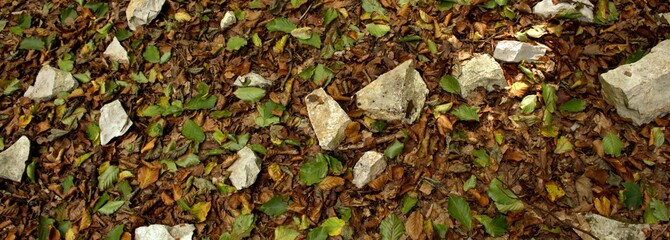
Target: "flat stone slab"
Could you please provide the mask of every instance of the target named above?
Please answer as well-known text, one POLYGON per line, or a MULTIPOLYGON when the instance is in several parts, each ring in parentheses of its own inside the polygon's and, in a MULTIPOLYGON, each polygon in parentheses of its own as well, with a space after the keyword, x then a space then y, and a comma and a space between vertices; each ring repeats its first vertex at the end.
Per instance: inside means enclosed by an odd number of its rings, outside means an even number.
POLYGON ((565 10, 575 10, 579 11, 583 16, 577 19, 578 20, 584 22, 593 22, 594 18, 593 11, 594 5, 588 0, 575 0, 564 2, 560 2, 555 5, 553 0, 543 0, 535 5, 532 12, 545 18, 546 18, 555 16, 565 10))
POLYGON ((541 57, 545 55, 546 51, 546 46, 538 46, 518 41, 513 41, 505 40, 497 43, 494 53, 493 57, 498 60, 505 62, 512 62, 517 63, 523 61, 529 62, 533 62, 537 60, 541 57))
POLYGON ((381 75, 375 80, 360 90, 356 94, 357 107, 364 110, 366 115, 375 119, 390 121, 399 120, 406 124, 411 124, 418 118, 424 105, 428 90, 426 85, 419 72, 413 68, 413 60, 407 60, 393 69, 381 75))
POLYGON ((273 82, 256 73, 251 72, 244 75, 240 76, 239 75, 233 84, 234 86, 243 87, 259 87, 263 88, 271 86, 273 82))
POLYGON ((139 27, 143 25, 147 24, 153 20, 158 16, 165 1, 166 0, 131 0, 127 7, 126 11, 126 15, 129 28, 134 31, 139 27))
POLYGON ((326 150, 335 150, 341 141, 345 138, 344 131, 351 121, 347 114, 334 99, 321 88, 319 88, 307 95, 304 100, 306 105, 309 119, 321 147, 326 150))
MULTIPOLYGON (((594 236, 601 240, 617 240, 621 239, 634 240, 644 240, 646 237, 643 231, 649 228, 649 224, 631 224, 618 221, 596 214, 588 213, 581 214, 589 225, 590 231, 594 236)), ((579 234, 583 236, 587 234, 579 234)), ((577 231, 575 232, 582 233, 577 231)))
POLYGON ((251 149, 246 146, 237 152, 238 158, 228 169, 231 173, 229 178, 234 186, 237 190, 241 190, 250 186, 254 184, 261 169, 261 159, 257 157, 251 149))
POLYGON ((135 240, 192 240, 195 228, 193 224, 182 224, 173 226, 169 226, 158 224, 154 224, 147 226, 139 227, 135 229, 135 240))
POLYGON ((0 178, 11 180, 16 182, 20 182, 25 169, 25 162, 28 160, 30 151, 30 140, 26 136, 22 136, 10 147, 4 151, 0 153, 0 178))
POLYGON ((600 75, 600 82, 602 86, 602 93, 605 100, 610 104, 615 106, 618 114, 623 117, 632 119, 634 124, 639 125, 648 123, 657 117, 662 116, 670 112, 670 80, 670 40, 661 41, 656 47, 652 48, 650 52, 637 62, 620 66, 600 75))
POLYGON ((358 188, 362 188, 364 186, 383 172, 387 165, 386 161, 383 154, 373 151, 366 151, 363 155, 359 160, 354 167, 353 172, 354 180, 353 178, 352 183, 358 188))
POLYGON ((74 78, 71 73, 58 69, 52 67, 48 65, 43 65, 36 78, 34 85, 29 87, 24 94, 24 96, 36 101, 43 101, 51 99, 61 92, 68 92, 77 87, 79 83, 74 78))
POLYGON ((461 72, 457 79, 461 87, 461 95, 467 99, 473 91, 480 87, 484 87, 488 91, 493 91, 495 85, 502 87, 507 86, 503 71, 498 62, 494 58, 487 54, 479 54, 473 58, 462 63, 460 71, 461 72))
POLYGON ((100 137, 101 145, 105 145, 110 142, 114 138, 123 135, 134 123, 129 119, 127 114, 119 100, 114 101, 106 104, 99 110, 101 115, 99 121, 100 133, 100 137))
POLYGON ((114 37, 112 41, 108 46, 103 54, 106 57, 113 61, 115 61, 121 63, 128 64, 129 62, 127 51, 125 49, 120 43, 116 37, 114 37))

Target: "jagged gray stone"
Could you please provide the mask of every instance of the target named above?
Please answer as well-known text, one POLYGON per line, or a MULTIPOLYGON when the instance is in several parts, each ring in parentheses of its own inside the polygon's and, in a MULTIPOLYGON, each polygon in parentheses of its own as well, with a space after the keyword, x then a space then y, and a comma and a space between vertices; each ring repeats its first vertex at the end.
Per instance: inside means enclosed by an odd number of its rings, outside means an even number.
POLYGON ((644 240, 646 237, 643 231, 649 228, 649 224, 631 224, 618 221, 596 214, 588 213, 581 214, 589 225, 590 231, 594 236, 601 240, 616 240, 620 239, 635 240, 644 240))
POLYGON ((134 123, 129 119, 127 114, 124 109, 119 100, 116 100, 112 102, 105 104, 100 110, 100 117, 99 121, 100 133, 100 137, 101 145, 105 145, 114 138, 123 135, 134 123))
POLYGON ((30 151, 30 140, 26 136, 22 136, 10 147, 4 151, 0 153, 0 178, 4 178, 13 181, 20 182, 25 169, 25 162, 28 160, 30 151))
POLYGON ((238 76, 233 85, 235 86, 242 87, 248 86, 249 87, 260 87, 264 88, 272 85, 273 82, 264 78, 264 77, 256 73, 251 72, 241 76, 238 76))
POLYGON ((48 65, 43 65, 36 78, 34 85, 29 87, 24 94, 24 96, 36 101, 44 101, 52 98, 61 92, 68 92, 77 87, 79 83, 74 78, 71 73, 54 68, 48 65))
POLYGON ((139 227, 135 229, 135 240, 192 240, 195 228, 193 224, 182 224, 173 226, 169 226, 158 224, 154 224, 147 226, 139 227))
POLYGON ((555 16, 563 11, 567 9, 577 10, 582 16, 576 19, 583 22, 593 22, 594 17, 593 13, 593 9, 594 5, 588 0, 573 0, 566 2, 561 2, 554 4, 553 0, 543 0, 535 5, 532 12, 546 18, 555 16))
POLYGON ((109 58, 110 60, 115 61, 121 63, 128 64, 129 62, 127 51, 124 48, 120 43, 116 37, 114 37, 112 41, 108 46, 103 54, 105 56, 109 58))
POLYGON ((239 190, 246 188, 254 184, 261 169, 261 159, 257 157, 251 149, 246 146, 237 152, 239 158, 227 169, 231 173, 229 178, 236 189, 239 190))
POLYGON ((345 137, 344 131, 351 121, 347 114, 334 99, 330 96, 321 88, 320 88, 313 91, 305 97, 305 102, 307 109, 309 119, 321 147, 326 150, 334 150, 345 137))
POLYGON ((533 62, 537 60, 541 57, 545 55, 546 50, 546 46, 538 46, 518 41, 513 41, 505 40, 497 43, 494 53, 493 57, 498 60, 506 62, 513 62, 517 63, 522 61, 533 62))
POLYGON ((150 22, 158 16, 165 1, 166 0, 131 0, 126 9, 126 16, 129 28, 134 31, 139 27, 146 24, 150 22))
POLYGON ((353 178, 352 182, 356 187, 360 188, 364 187, 364 186, 383 172, 387 165, 386 161, 383 154, 373 151, 367 151, 361 157, 354 167, 353 172, 354 180, 353 178))
POLYGON ((487 54, 481 54, 461 64, 460 74, 457 79, 461 87, 461 94, 464 98, 468 98, 473 90, 479 87, 485 87, 487 91, 492 91, 495 85, 502 87, 507 86, 503 71, 498 62, 496 62, 494 58, 487 54))
POLYGON ((411 124, 418 118, 424 105, 428 90, 424 81, 418 71, 414 69, 412 60, 408 60, 389 71, 381 75, 375 80, 356 93, 356 99, 358 108, 364 110, 366 115, 375 119, 390 121, 399 120, 406 124, 411 124))
POLYGON ((639 125, 650 122, 655 118, 666 114, 670 112, 670 98, 668 94, 670 90, 670 40, 666 40, 659 43, 658 45, 651 49, 650 53, 634 63, 623 65, 600 75, 600 80, 602 87, 602 93, 605 100, 616 107, 617 112, 620 116, 632 119, 634 124, 639 125))

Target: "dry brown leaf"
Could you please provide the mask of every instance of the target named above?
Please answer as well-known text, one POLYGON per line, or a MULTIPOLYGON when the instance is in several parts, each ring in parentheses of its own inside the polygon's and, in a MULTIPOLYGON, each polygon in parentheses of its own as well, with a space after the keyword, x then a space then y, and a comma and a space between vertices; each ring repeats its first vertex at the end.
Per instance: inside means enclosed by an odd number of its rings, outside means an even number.
POLYGON ((487 206, 490 202, 489 198, 486 196, 482 195, 475 189, 469 189, 468 192, 475 197, 478 203, 479 204, 483 207, 487 206))
POLYGON ((369 182, 368 185, 371 188, 376 191, 381 191, 385 186, 389 178, 387 174, 383 174, 369 182))
POLYGON ((445 136, 446 132, 447 134, 447 129, 448 131, 452 131, 453 129, 453 124, 446 115, 442 115, 438 118, 437 122, 438 130, 440 134, 440 135, 445 136))
POLYGON ((319 183, 319 187, 324 190, 329 190, 334 188, 340 186, 344 185, 344 179, 340 177, 331 176, 327 176, 319 183))
POLYGON ((422 214, 418 211, 413 211, 410 215, 405 223, 405 227, 407 234, 411 239, 416 240, 420 238, 423 231, 424 218, 422 214))
POLYGON ((158 168, 151 168, 147 166, 142 166, 139 171, 137 175, 137 180, 140 184, 140 188, 142 188, 143 189, 156 182, 158 179, 160 172, 158 168))
POLYGON ((153 149, 155 145, 155 143, 157 139, 158 138, 155 138, 153 139, 149 142, 141 149, 141 153, 144 153, 149 151, 153 149))
POLYGON ((525 82, 519 81, 514 83, 513 83, 509 91, 509 95, 513 97, 520 98, 524 97, 526 92, 530 86, 530 85, 525 82))

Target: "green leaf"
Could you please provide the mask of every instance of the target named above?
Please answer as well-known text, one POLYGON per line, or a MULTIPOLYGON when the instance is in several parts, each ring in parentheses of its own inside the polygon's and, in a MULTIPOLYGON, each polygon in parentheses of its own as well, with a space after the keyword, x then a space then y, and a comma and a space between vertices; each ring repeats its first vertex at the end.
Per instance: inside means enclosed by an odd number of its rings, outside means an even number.
POLYGON ((89 2, 84 5, 85 8, 88 8, 92 10, 92 12, 96 14, 96 16, 101 17, 102 17, 107 13, 109 9, 109 5, 107 3, 89 2))
POLYGON ((335 9, 331 8, 328 8, 323 11, 324 27, 328 26, 333 20, 337 19, 338 15, 338 13, 335 9))
POLYGON ((18 15, 18 24, 17 26, 23 29, 27 29, 31 27, 32 16, 30 15, 24 14, 22 13, 18 15))
POLYGON ((200 161, 199 157, 195 154, 191 154, 193 153, 190 154, 175 162, 175 164, 179 166, 180 167, 185 168, 189 167, 194 166, 200 163, 200 161))
POLYGON ((231 51, 238 50, 242 47, 247 45, 247 40, 244 38, 238 36, 234 36, 230 38, 229 38, 226 44, 226 50, 231 51))
POLYGON ((120 240, 124 232, 124 224, 120 225, 118 225, 114 227, 111 231, 108 232, 104 238, 104 240, 120 240))
POLYGON ((579 112, 583 111, 586 107, 586 102, 580 99, 574 98, 573 98, 568 101, 560 106, 559 109, 562 112, 570 112, 572 113, 579 112))
POLYGON ((668 212, 668 210, 664 202, 655 198, 652 198, 649 207, 651 209, 653 216, 657 219, 662 221, 666 221, 670 220, 670 216, 668 212))
POLYGON ((475 175, 471 175, 465 182, 463 188, 464 191, 467 191, 476 187, 477 181, 477 179, 475 175))
POLYGON ((123 41, 131 37, 133 34, 132 32, 126 29, 121 29, 116 31, 115 36, 116 36, 118 41, 123 41))
POLYGON ((71 175, 70 175, 66 177, 61 184, 62 188, 62 193, 63 193, 67 192, 70 188, 74 186, 74 181, 73 183, 74 177, 71 175))
POLYGON ((319 227, 312 229, 308 232, 307 239, 308 240, 325 240, 328 238, 328 234, 326 230, 322 227, 319 227))
POLYGON ((211 109, 215 107, 217 101, 217 97, 213 95, 209 95, 205 97, 194 96, 196 97, 191 98, 189 102, 186 103, 185 108, 185 109, 190 110, 192 110, 211 109))
POLYGON ((99 143, 99 137, 101 129, 100 128, 97 122, 92 122, 90 123, 89 123, 85 131, 86 135, 88 138, 94 145, 99 143))
POLYGON ((556 103, 558 99, 556 92, 558 90, 552 86, 545 83, 541 83, 542 89, 542 95, 544 103, 546 108, 550 113, 555 113, 556 103))
POLYGON ((139 116, 144 117, 152 117, 160 115, 164 113, 164 108, 160 107, 162 106, 155 105, 151 105, 141 110, 138 114, 139 116))
POLYGON ((405 229, 403 224, 398 217, 391 213, 391 214, 386 217, 380 224, 380 234, 382 240, 398 240, 404 235, 405 229))
POLYGON ((204 142, 206 136, 201 127, 197 125, 194 121, 189 119, 190 120, 186 120, 182 128, 182 135, 186 138, 193 141, 200 143, 204 142))
POLYGON ((624 182, 622 185, 624 186, 624 190, 622 192, 623 199, 622 204, 626 207, 630 209, 638 208, 642 205, 643 196, 640 185, 634 182, 624 182))
POLYGON ((109 194, 106 192, 98 198, 95 203, 93 208, 93 212, 97 212, 97 210, 103 206, 110 198, 109 194))
POLYGON ((328 162, 323 158, 316 157, 316 158, 305 163, 301 168, 299 172, 299 181, 305 185, 310 186, 314 184, 319 183, 324 179, 328 171, 328 162))
POLYGON ((255 103, 262 99, 266 95, 266 91, 264 89, 255 87, 239 87, 234 93, 235 96, 240 99, 244 101, 255 103))
POLYGON ((537 100, 537 96, 535 95, 528 95, 523 98, 520 104, 520 108, 521 108, 523 114, 528 114, 532 113, 535 109, 537 100))
POLYGON ((615 157, 619 157, 624 147, 624 143, 620 140, 616 133, 609 133, 603 138, 602 142, 602 146, 605 153, 612 155, 615 157))
POLYGON ((294 229, 287 226, 277 226, 279 227, 275 228, 274 235, 274 239, 277 240, 293 240, 299 236, 300 232, 294 229))
POLYGON ((459 105, 459 106, 451 111, 451 113, 455 115, 459 120, 466 121, 479 121, 479 117, 478 114, 479 108, 475 106, 472 107, 464 105, 459 105))
POLYGON ((471 152, 471 155, 476 158, 475 159, 474 162, 476 166, 484 168, 488 167, 490 160, 490 158, 486 150, 476 149, 471 152))
POLYGON ((434 224, 433 229, 437 232, 438 236, 442 239, 446 238, 446 234, 449 228, 447 225, 443 224, 434 224))
POLYGON ((0 20, 0 32, 4 30, 8 22, 7 20, 0 20))
POLYGON ((291 3, 292 7, 297 9, 298 8, 302 5, 308 2, 308 0, 291 0, 291 3))
POLYGON ((45 44, 42 40, 42 39, 35 37, 27 37, 22 40, 19 46, 19 49, 32 50, 41 50, 45 48, 45 44))
POLYGON ((40 216, 40 218, 38 228, 38 239, 41 240, 50 240, 49 235, 52 228, 54 228, 53 224, 57 221, 56 220, 42 216, 40 216))
POLYGON ((274 196, 274 197, 260 207, 259 210, 268 215, 271 217, 277 217, 283 214, 287 211, 288 205, 289 204, 285 202, 281 196, 277 195, 274 196))
POLYGON ((383 24, 379 24, 369 23, 371 24, 366 24, 366 29, 372 36, 377 37, 377 38, 382 37, 387 34, 390 30, 390 26, 383 24))
POLYGON ((103 214, 108 215, 112 214, 118 210, 124 203, 124 201, 112 201, 108 202, 99 209, 97 211, 103 214))
POLYGON ((290 34, 294 37, 298 39, 303 40, 309 39, 312 35, 312 28, 310 27, 302 27, 300 28, 296 28, 291 31, 290 34))
POLYGON ((262 127, 267 127, 271 125, 280 123, 280 117, 273 115, 273 111, 284 111, 285 107, 272 101, 268 101, 263 105, 258 105, 257 108, 259 116, 254 119, 256 124, 262 127))
POLYGON ((445 75, 440 78, 439 84, 442 89, 450 93, 457 94, 461 94, 461 88, 459 83, 456 78, 450 75, 445 75))
POLYGON ((143 53, 143 58, 147 61, 151 63, 160 63, 160 53, 157 47, 152 45, 150 45, 146 47, 143 53))
POLYGON ((4 95, 8 96, 15 92, 15 91, 20 89, 20 80, 19 80, 16 78, 15 78, 11 80, 0 80, 0 89, 3 89, 2 95, 4 95))
MULTIPOLYGON (((407 35, 409 36, 404 36, 399 39, 400 42, 410 42, 421 41, 423 38, 421 36, 415 35, 407 35)), ((460 85, 459 84, 459 89, 460 89, 460 85)), ((460 90, 459 91, 460 94, 460 90)), ((444 90, 444 87, 443 88, 444 90)))
POLYGON ((432 55, 433 54, 437 54, 438 50, 437 51, 437 46, 435 42, 429 39, 428 39, 424 42, 426 42, 428 48, 432 55))
POLYGON ((362 0, 362 5, 361 5, 364 11, 368 13, 373 13, 375 12, 379 14, 379 15, 383 15, 385 14, 385 10, 380 3, 376 0, 362 0))
POLYGON ((651 129, 651 134, 653 142, 653 144, 655 147, 659 147, 664 144, 665 138, 664 133, 662 129, 658 127, 655 127, 651 129))
POLYGON ((227 138, 231 140, 227 142, 222 145, 223 148, 233 151, 238 151, 242 149, 246 145, 250 137, 249 134, 244 133, 246 134, 241 134, 237 135, 229 134, 227 138))
POLYGON ((313 78, 313 82, 320 86, 326 86, 331 80, 333 76, 333 73, 326 65, 322 64, 318 64, 314 70, 314 73, 312 77, 313 78))
POLYGON ((560 154, 573 150, 573 145, 569 140, 569 139, 564 136, 562 136, 557 140, 556 147, 556 148, 553 153, 560 154))
POLYGON ((162 64, 165 63, 170 59, 172 54, 171 51, 166 51, 168 52, 164 52, 162 56, 160 58, 160 62, 158 62, 162 64))
POLYGON ((500 237, 506 234, 509 226, 504 215, 498 215, 493 219, 485 215, 476 215, 475 218, 485 227, 485 231, 492 237, 500 237))
POLYGON ((287 19, 282 17, 278 18, 276 18, 270 21, 265 25, 268 31, 271 32, 280 31, 286 33, 290 33, 291 31, 297 27, 294 23, 287 19))
POLYGON ((244 214, 238 216, 233 223, 231 234, 233 239, 242 239, 250 236, 254 226, 254 224, 256 220, 255 216, 252 214, 244 214))
POLYGON ((75 9, 71 8, 66 8, 62 10, 60 17, 61 24, 65 25, 69 25, 68 26, 73 24, 78 15, 75 9))
POLYGON ((504 213, 508 211, 518 211, 524 208, 523 202, 511 191, 503 187, 502 181, 500 180, 500 176, 492 180, 487 191, 488 195, 494 202, 498 210, 504 213))
POLYGON ((333 174, 338 175, 342 174, 345 170, 341 162, 336 158, 326 154, 320 153, 316 154, 316 158, 322 158, 326 161, 327 161, 330 168, 333 174))
POLYGON ((305 39, 298 39, 298 41, 302 44, 303 44, 317 48, 321 48, 321 42, 320 35, 317 33, 312 33, 309 38, 305 39))
POLYGON ((116 182, 118 178, 119 170, 118 166, 114 165, 109 165, 102 174, 98 176, 98 188, 101 192, 113 186, 115 182, 116 182))
POLYGON ((453 217, 465 227, 468 231, 472 230, 472 221, 471 210, 467 201, 463 197, 457 196, 450 196, 448 199, 448 209, 449 215, 453 217))
POLYGON ((403 197, 402 202, 402 206, 401 211, 403 215, 407 214, 408 212, 412 210, 418 201, 418 196, 417 192, 412 191, 408 191, 403 197))
POLYGON ((331 217, 327 219, 319 226, 324 229, 326 233, 330 236, 337 236, 341 234, 342 230, 346 223, 345 221, 336 217, 331 217))
POLYGON ((401 142, 397 140, 396 140, 389 146, 388 146, 384 152, 384 154, 387 158, 392 159, 401 154, 404 149, 404 144, 401 142))

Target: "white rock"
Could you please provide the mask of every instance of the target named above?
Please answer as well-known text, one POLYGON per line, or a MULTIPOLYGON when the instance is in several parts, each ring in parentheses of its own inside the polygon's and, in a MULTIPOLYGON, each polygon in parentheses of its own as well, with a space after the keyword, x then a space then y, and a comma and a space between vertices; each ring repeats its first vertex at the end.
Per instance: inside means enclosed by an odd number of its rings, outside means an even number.
MULTIPOLYGON (((670 24, 670 12, 666 13, 661 13, 660 16, 664 21, 665 25, 670 24)), ((662 20, 661 22, 663 22, 662 20)))
POLYGON ((234 83, 234 86, 243 87, 244 87, 246 82, 246 86, 253 87, 266 87, 271 86, 273 82, 266 79, 260 75, 252 72, 250 72, 237 78, 234 83))
POLYGON ((354 180, 353 178, 352 182, 356 187, 360 188, 364 187, 364 186, 383 172, 387 165, 383 154, 373 151, 366 151, 363 155, 359 160, 354 167, 353 172, 354 180))
MULTIPOLYGON (((594 236, 601 240, 616 240, 621 239, 636 240, 634 239, 642 240, 647 239, 643 231, 649 228, 649 224, 633 224, 621 222, 596 214, 589 213, 581 214, 589 225, 590 231, 594 236)), ((589 236, 588 238, 584 238, 589 235, 584 234, 580 234, 581 232, 576 230, 576 232, 585 239, 593 239, 589 236)))
POLYGON ((650 122, 655 118, 670 112, 670 98, 668 94, 670 90, 670 40, 666 40, 653 47, 650 52, 637 62, 623 65, 600 75, 600 82, 602 86, 602 93, 605 100, 616 107, 617 112, 620 116, 632 119, 634 124, 639 125, 650 122))
POLYGON ((420 114, 424 104, 428 90, 424 81, 417 70, 414 69, 412 60, 408 60, 389 71, 381 75, 375 80, 356 93, 356 99, 358 108, 364 110, 367 116, 375 119, 391 121, 400 120, 406 124, 410 124, 414 122, 420 114))
POLYGON ((546 50, 546 46, 537 46, 530 44, 518 41, 511 41, 505 40, 497 43, 494 53, 493 57, 498 60, 506 62, 520 62, 522 61, 533 62, 537 60, 541 57, 545 55, 546 50))
POLYGON ((147 24, 157 17, 160 12, 165 0, 131 0, 126 10, 126 16, 129 28, 134 31, 138 27, 147 24))
POLYGON ((54 68, 48 65, 44 65, 40 70, 36 78, 34 85, 29 87, 24 94, 24 96, 36 101, 40 101, 49 100, 61 92, 66 92, 70 91, 78 86, 78 83, 69 72, 54 68))
POLYGON ((193 232, 195 229, 194 225, 190 224, 183 224, 172 226, 172 227, 164 225, 156 224, 147 226, 139 227, 135 229, 135 240, 192 240, 193 236, 193 232))
POLYGON ((12 181, 21 182, 21 178, 24 172, 25 168, 25 162, 28 160, 30 151, 30 140, 26 136, 22 136, 10 147, 4 151, 0 153, 0 178, 4 178, 12 181))
POLYGON ((100 133, 100 137, 101 145, 106 145, 113 138, 123 135, 134 123, 129 119, 127 114, 124 109, 119 100, 116 100, 112 102, 105 104, 100 110, 100 117, 99 121, 100 133))
POLYGON ((222 19, 220 23, 220 26, 221 30, 224 30, 236 23, 236 18, 233 11, 227 11, 222 19))
POLYGON ((108 46, 103 54, 105 56, 109 58, 110 60, 115 61, 121 63, 128 64, 129 62, 127 51, 124 48, 120 43, 116 37, 114 37, 112 41, 108 46))
POLYGON ((546 18, 555 16, 565 9, 574 9, 579 11, 583 16, 577 19, 577 20, 585 22, 593 22, 594 17, 593 14, 593 9, 594 5, 588 0, 573 0, 568 3, 566 2, 561 2, 557 4, 553 4, 553 0, 544 0, 534 5, 533 12, 536 14, 546 18))
POLYGON ((314 130, 319 142, 319 145, 326 150, 334 150, 345 137, 344 131, 351 121, 347 114, 334 99, 330 96, 321 88, 320 88, 313 91, 305 97, 305 102, 310 122, 314 130))
POLYGON ((234 187, 238 190, 246 188, 254 184, 261 169, 261 159, 257 157, 251 149, 246 146, 237 152, 238 158, 228 169, 229 172, 231 172, 230 179, 234 187))
POLYGON ((503 71, 498 62, 488 54, 480 54, 469 60, 462 63, 460 71, 461 72, 457 79, 461 87, 461 94, 464 98, 468 98, 472 91, 479 87, 485 87, 488 92, 494 90, 494 85, 502 87, 508 86, 504 76, 503 71))

